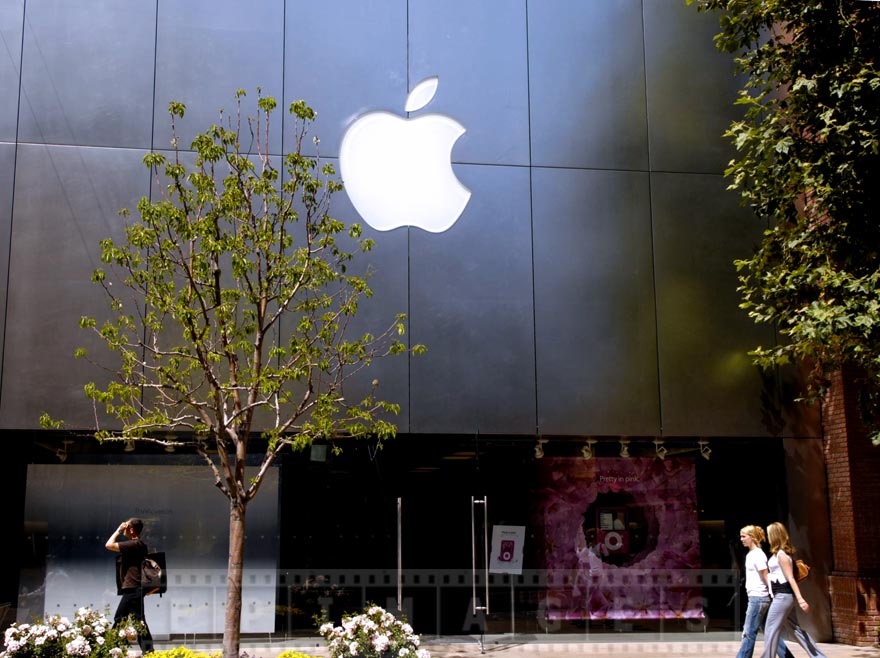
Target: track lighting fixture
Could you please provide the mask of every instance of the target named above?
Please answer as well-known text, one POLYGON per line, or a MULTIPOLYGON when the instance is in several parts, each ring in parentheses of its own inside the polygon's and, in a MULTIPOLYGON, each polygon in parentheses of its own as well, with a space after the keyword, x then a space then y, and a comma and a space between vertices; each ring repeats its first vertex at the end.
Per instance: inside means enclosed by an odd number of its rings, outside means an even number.
POLYGON ((597 441, 594 439, 587 439, 584 446, 582 447, 581 452, 582 455, 585 460, 593 459, 594 455, 593 447, 597 441))
POLYGON ((701 455, 704 459, 709 460, 712 451, 709 447, 709 442, 706 440, 699 440, 698 443, 701 455))
POLYGON ((629 450, 630 439, 620 439, 620 457, 626 458, 630 458, 629 450))
POLYGON ((66 439, 62 441, 62 447, 56 450, 55 453, 60 462, 64 463, 67 460, 69 452, 69 447, 73 442, 72 440, 66 439))
POLYGON ((668 450, 664 445, 664 441, 661 439, 655 439, 654 441, 656 458, 657 457, 662 460, 667 456, 668 450))
POLYGON ((534 449, 535 458, 539 459, 544 457, 543 445, 548 442, 548 440, 542 439, 538 439, 536 445, 534 449))
POLYGON ((135 449, 134 440, 132 439, 128 439, 123 443, 125 443, 124 450, 126 452, 133 452, 135 449))

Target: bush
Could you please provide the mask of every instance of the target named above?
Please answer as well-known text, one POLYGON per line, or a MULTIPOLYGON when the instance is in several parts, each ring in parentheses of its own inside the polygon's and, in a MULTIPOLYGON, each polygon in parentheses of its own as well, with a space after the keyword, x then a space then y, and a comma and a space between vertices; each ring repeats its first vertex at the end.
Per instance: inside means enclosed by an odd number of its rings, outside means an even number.
POLYGON ((334 626, 330 621, 322 623, 318 632, 327 641, 331 658, 382 658, 387 655, 396 658, 429 658, 430 654, 427 650, 419 649, 420 637, 414 633, 412 628, 404 619, 400 620, 379 606, 369 604, 362 613, 355 615, 343 615, 341 626, 334 626))
POLYGON ((291 650, 287 650, 279 654, 278 658, 318 658, 316 657, 299 651, 291 650))
POLYGON ((125 658, 132 642, 136 642, 141 624, 130 619, 114 629, 111 621, 105 614, 83 607, 76 611, 73 622, 64 616, 53 614, 32 623, 14 624, 7 628, 4 635, 5 650, 0 654, 0 658, 68 658, 72 657, 105 658, 125 658))
POLYGON ((149 652, 144 658, 220 658, 221 652, 208 653, 204 652, 198 652, 185 647, 177 647, 167 650, 149 652))

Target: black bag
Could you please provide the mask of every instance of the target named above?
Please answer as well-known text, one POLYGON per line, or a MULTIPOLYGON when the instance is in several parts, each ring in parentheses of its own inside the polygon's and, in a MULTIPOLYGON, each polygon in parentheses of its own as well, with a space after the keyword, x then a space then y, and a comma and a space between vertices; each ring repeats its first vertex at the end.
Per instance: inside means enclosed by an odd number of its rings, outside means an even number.
POLYGON ((167 591, 167 577, 165 552, 155 552, 147 555, 142 562, 141 573, 141 586, 145 595, 159 594, 160 596, 167 591))

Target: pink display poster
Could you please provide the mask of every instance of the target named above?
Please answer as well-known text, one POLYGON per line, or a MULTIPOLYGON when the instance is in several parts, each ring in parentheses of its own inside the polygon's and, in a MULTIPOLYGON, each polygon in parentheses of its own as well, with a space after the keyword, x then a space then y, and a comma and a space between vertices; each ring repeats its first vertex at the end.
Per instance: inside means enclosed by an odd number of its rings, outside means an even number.
POLYGON ((548 585, 542 606, 547 619, 644 619, 703 618, 703 600, 699 582, 700 554, 696 499, 695 465, 693 459, 603 458, 587 460, 579 458, 548 458, 541 460, 539 505, 542 512, 545 538, 544 557, 548 585))

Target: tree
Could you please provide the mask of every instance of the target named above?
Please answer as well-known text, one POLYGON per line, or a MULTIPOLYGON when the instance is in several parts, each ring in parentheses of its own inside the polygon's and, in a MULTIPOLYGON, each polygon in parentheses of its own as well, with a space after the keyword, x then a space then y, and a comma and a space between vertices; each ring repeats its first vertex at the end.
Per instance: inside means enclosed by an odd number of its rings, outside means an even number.
MULTIPOLYGON (((273 98, 259 96, 257 117, 241 121, 241 89, 236 93, 237 113, 193 139, 190 155, 180 149, 175 129, 171 154, 149 152, 144 158, 163 194, 159 200, 140 199, 137 219, 126 216, 125 240, 104 239, 100 244, 102 268, 95 271, 92 280, 103 288, 110 302, 110 319, 82 318, 81 327, 97 332, 120 362, 107 386, 90 383, 85 388, 95 407, 98 440, 145 441, 194 449, 212 471, 215 485, 229 500, 229 554, 223 651, 225 658, 238 658, 246 513, 274 459, 286 448, 303 449, 319 438, 366 437, 380 441, 395 435, 396 427, 385 418, 399 411, 399 406, 377 398, 375 387, 362 400, 348 400, 343 386, 377 358, 424 348, 404 345, 405 317, 399 314, 379 333, 347 337, 361 301, 371 295, 366 276, 349 273, 356 251, 367 252, 373 243, 362 236, 359 224, 346 226, 329 215, 330 196, 343 188, 331 166, 303 154, 303 143, 315 114, 302 100, 290 106, 295 144, 283 160, 284 174, 274 167, 269 152, 270 117, 277 106, 273 98), (257 436, 262 457, 256 473, 246 478, 245 462, 257 436), (100 429, 99 408, 122 429, 100 429)), ((185 113, 184 104, 170 103, 172 130, 185 113)))
POLYGON ((766 367, 802 362, 810 365, 806 401, 820 400, 827 391, 832 373, 846 366, 856 372, 862 415, 876 445, 880 443, 880 223, 876 217, 880 201, 880 81, 876 62, 880 51, 880 3, 855 0, 687 0, 702 10, 719 10, 721 31, 715 38, 718 49, 735 55, 736 68, 746 79, 737 101, 744 109, 743 118, 732 123, 725 135, 732 140, 738 153, 725 172, 745 204, 770 225, 754 255, 737 262, 743 306, 756 322, 774 324, 781 335, 778 345, 757 348, 753 353, 757 363, 766 367))

